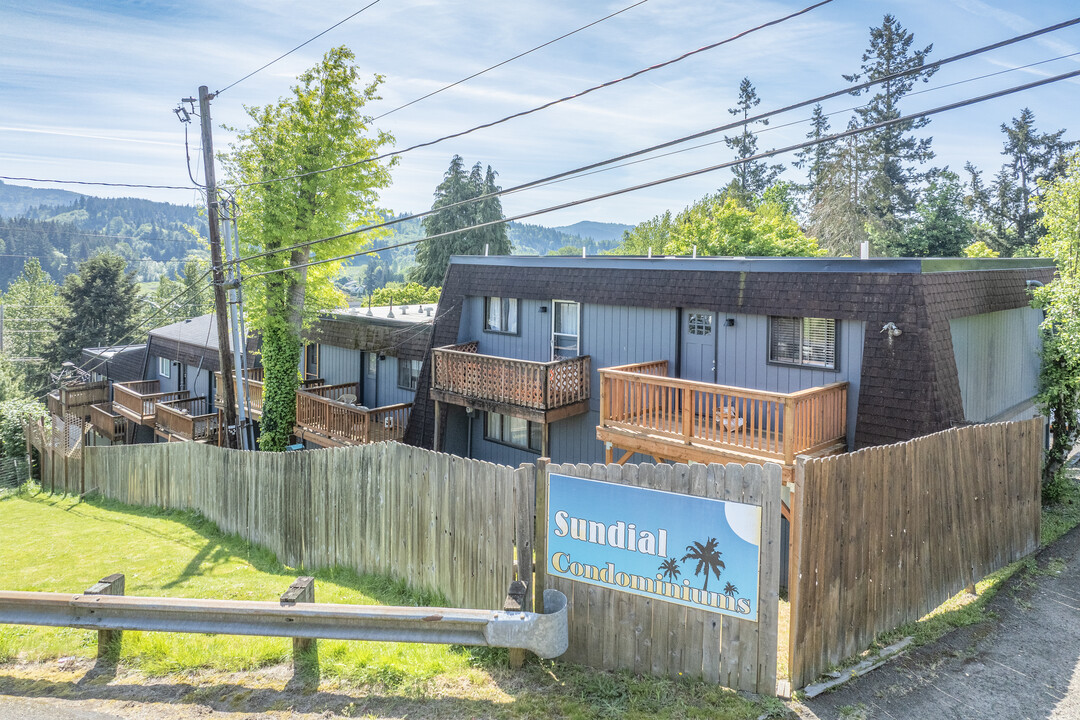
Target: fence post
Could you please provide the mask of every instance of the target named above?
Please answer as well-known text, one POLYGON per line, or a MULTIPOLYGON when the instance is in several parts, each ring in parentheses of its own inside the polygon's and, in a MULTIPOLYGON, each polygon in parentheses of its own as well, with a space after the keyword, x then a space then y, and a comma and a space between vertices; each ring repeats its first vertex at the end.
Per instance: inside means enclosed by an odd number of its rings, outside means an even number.
MULTIPOLYGON (((298 603, 313 603, 315 599, 315 587, 314 578, 309 576, 301 576, 283 593, 280 599, 280 605, 294 605, 298 603)), ((293 662, 294 672, 300 671, 303 659, 311 657, 317 666, 317 640, 310 638, 303 638, 293 637, 293 662)))
POLYGON ((533 603, 534 611, 540 614, 544 614, 544 592, 546 587, 548 490, 548 467, 551 458, 542 457, 537 460, 536 467, 535 498, 535 531, 534 546, 535 550, 533 603))
MULTIPOLYGON (((527 583, 518 580, 514 580, 510 584, 507 595, 504 601, 503 611, 508 612, 521 612, 525 610, 524 606, 527 593, 527 583)), ((520 648, 509 648, 509 665, 511 669, 518 669, 523 666, 525 658, 525 650, 520 648)))
MULTIPOLYGON (((83 595, 100 596, 123 596, 125 592, 125 575, 117 573, 106 576, 85 591, 83 595)), ((97 658, 108 658, 115 661, 119 656, 123 630, 98 630, 97 658)))

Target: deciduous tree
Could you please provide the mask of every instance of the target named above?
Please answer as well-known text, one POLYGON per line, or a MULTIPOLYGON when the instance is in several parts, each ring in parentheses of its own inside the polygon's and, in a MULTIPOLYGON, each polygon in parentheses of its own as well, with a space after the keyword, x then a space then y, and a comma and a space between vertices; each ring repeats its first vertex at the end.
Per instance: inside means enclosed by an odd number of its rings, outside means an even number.
POLYGON ((260 444, 263 450, 284 450, 294 425, 301 329, 316 313, 344 304, 344 297, 331 281, 340 273, 341 263, 306 264, 355 252, 370 243, 372 234, 349 235, 296 248, 291 246, 338 235, 352 227, 377 222, 378 191, 390 184, 390 163, 372 161, 380 148, 393 140, 386 132, 372 130, 362 108, 376 98, 381 76, 364 85, 350 49, 341 46, 327 52, 320 64, 301 75, 291 95, 264 107, 247 108, 252 125, 241 131, 224 162, 231 179, 241 184, 236 196, 241 208, 239 231, 244 255, 281 250, 245 263, 245 272, 273 272, 245 282, 245 301, 251 328, 262 333, 265 388, 260 444))

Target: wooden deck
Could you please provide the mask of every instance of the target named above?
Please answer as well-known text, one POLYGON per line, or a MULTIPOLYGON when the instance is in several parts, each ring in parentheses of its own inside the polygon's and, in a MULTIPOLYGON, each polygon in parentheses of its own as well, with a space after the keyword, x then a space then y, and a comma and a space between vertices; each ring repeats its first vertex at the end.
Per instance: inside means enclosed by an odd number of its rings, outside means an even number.
POLYGON ((587 412, 590 395, 590 356, 584 356, 547 362, 528 361, 477 354, 477 341, 435 349, 432 353, 433 366, 431 396, 436 401, 515 416, 536 422, 547 423, 587 412))
POLYGON ((373 408, 368 408, 343 401, 342 397, 356 398, 359 390, 357 382, 339 385, 319 385, 298 390, 295 435, 300 439, 324 447, 338 447, 390 441, 400 441, 403 437, 413 404, 409 403, 373 408))
POLYGON ((62 417, 74 416, 89 419, 91 413, 90 408, 93 404, 108 402, 109 398, 109 381, 99 381, 90 383, 78 383, 59 388, 48 394, 47 399, 47 406, 50 414, 62 417))
POLYGON ((106 438, 113 444, 119 444, 124 442, 128 422, 127 418, 114 411, 112 402, 104 402, 95 404, 90 407, 90 424, 92 429, 102 437, 106 438))
POLYGON ((134 423, 151 427, 156 427, 156 403, 190 398, 190 391, 160 392, 160 382, 155 380, 113 383, 113 410, 134 423))
MULTIPOLYGON (((262 367, 246 369, 244 376, 245 403, 252 420, 260 421, 262 416, 264 385, 264 371, 262 367)), ((220 371, 215 371, 215 407, 224 408, 224 400, 221 390, 222 377, 220 371)), ((301 389, 324 385, 325 381, 321 378, 311 378, 301 382, 301 389)))
POLYGON ((635 452, 661 459, 683 462, 779 463, 784 469, 785 483, 793 476, 795 456, 829 454, 844 451, 846 432, 847 382, 841 382, 791 393, 776 393, 669 378, 667 360, 601 369, 601 415, 596 437, 607 444, 607 462, 615 461, 615 447, 626 452, 617 461, 623 463, 635 452))
POLYGON ((204 442, 209 443, 216 442, 219 428, 218 413, 205 398, 197 397, 168 401, 160 401, 156 403, 155 434, 170 441, 204 442))

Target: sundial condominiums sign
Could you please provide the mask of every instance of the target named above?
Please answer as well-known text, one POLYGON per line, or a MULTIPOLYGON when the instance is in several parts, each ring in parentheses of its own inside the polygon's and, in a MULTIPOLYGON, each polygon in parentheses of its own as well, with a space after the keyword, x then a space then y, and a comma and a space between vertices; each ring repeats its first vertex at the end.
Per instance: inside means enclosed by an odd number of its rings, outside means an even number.
POLYGON ((761 508, 757 506, 553 474, 549 476, 547 567, 549 574, 668 602, 756 621, 758 611, 758 585, 761 508))

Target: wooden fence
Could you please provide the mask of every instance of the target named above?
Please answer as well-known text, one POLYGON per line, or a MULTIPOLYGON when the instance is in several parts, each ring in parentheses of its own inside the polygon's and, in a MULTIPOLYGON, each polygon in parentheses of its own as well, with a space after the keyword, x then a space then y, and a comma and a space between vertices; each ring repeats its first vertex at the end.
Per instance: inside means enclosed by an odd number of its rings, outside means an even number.
POLYGON ((881 633, 920 618, 980 578, 1038 549, 1040 526, 1040 477, 1043 419, 1013 423, 993 424, 954 429, 895 445, 870 448, 849 454, 802 462, 797 469, 792 511, 790 655, 792 688, 802 687, 832 665, 863 650, 881 633))
POLYGON ((81 419, 71 416, 64 418, 53 416, 50 427, 46 427, 44 420, 39 419, 24 426, 29 454, 31 448, 39 453, 39 479, 43 488, 52 492, 58 492, 79 494, 83 493, 83 442, 87 426, 81 419))
POLYGON ((736 689, 773 695, 776 691, 779 569, 780 559, 780 498, 781 468, 777 465, 634 465, 550 465, 548 472, 697 496, 762 506, 762 536, 758 590, 759 614, 757 623, 554 576, 547 576, 547 586, 561 590, 569 599, 569 649, 564 658, 599 668, 631 670, 635 673, 700 678, 736 689))
POLYGON ((514 469, 391 443, 308 452, 286 453, 241 452, 195 443, 156 444, 85 448, 85 488, 126 503, 198 511, 222 528, 272 550, 288 566, 310 568, 345 566, 361 572, 388 572, 416 588, 438 589, 457 607, 500 608, 514 575, 515 544, 531 544, 532 520, 520 528, 515 511, 521 494, 532 497, 536 469, 514 469))

